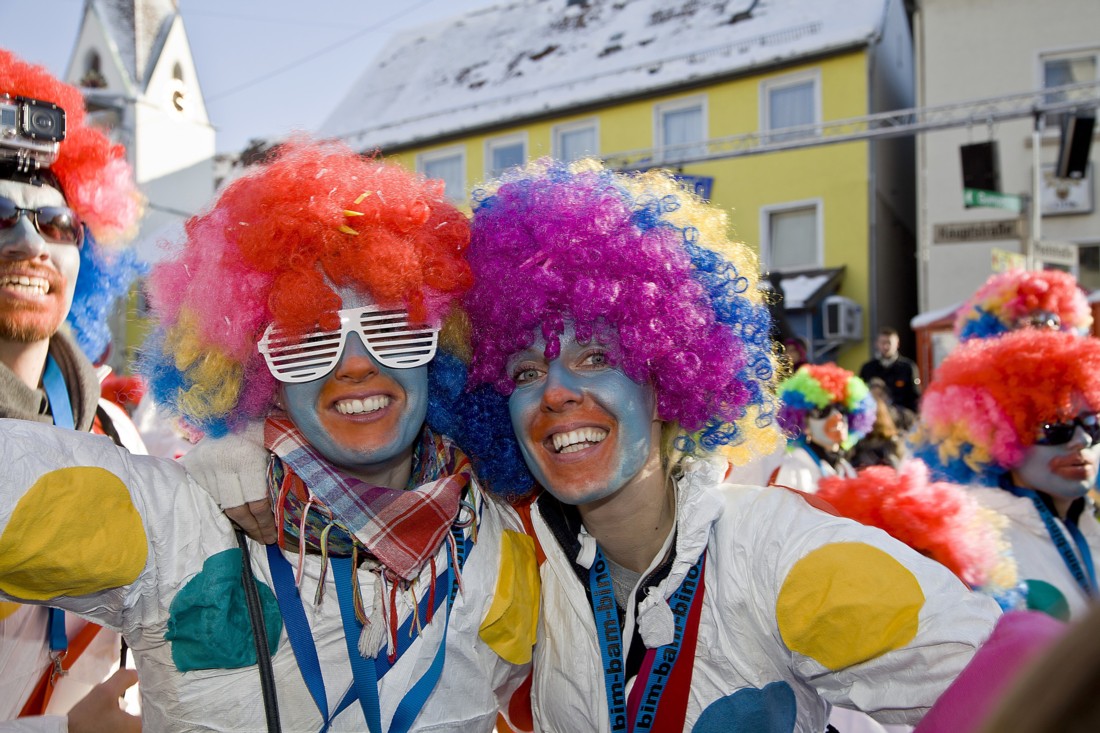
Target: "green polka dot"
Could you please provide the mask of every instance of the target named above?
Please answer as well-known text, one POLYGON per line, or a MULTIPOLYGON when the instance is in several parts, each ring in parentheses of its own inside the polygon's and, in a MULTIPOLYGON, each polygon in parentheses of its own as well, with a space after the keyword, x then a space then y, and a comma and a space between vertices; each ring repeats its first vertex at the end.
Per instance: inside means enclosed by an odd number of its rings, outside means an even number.
MULTIPOLYGON (((244 588, 241 582, 242 555, 240 548, 232 548, 207 558, 201 572, 188 581, 173 600, 165 638, 171 643, 173 661, 179 670, 184 672, 202 669, 229 669, 250 666, 257 663, 253 633, 248 615, 244 588)), ((267 585, 257 581, 270 653, 275 655, 282 628, 282 621, 275 595, 267 585)))
POLYGON ((1035 579, 1027 579, 1027 606, 1028 610, 1040 611, 1062 621, 1069 621, 1071 614, 1067 599, 1061 591, 1047 582, 1035 579))

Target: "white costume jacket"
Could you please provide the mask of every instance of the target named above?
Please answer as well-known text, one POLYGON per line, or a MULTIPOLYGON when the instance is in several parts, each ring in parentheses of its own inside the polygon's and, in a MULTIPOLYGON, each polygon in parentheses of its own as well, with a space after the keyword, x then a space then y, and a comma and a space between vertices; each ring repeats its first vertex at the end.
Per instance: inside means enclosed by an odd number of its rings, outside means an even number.
MULTIPOLYGON (((637 622, 642 638, 661 638, 661 626, 672 623, 670 612, 662 609, 701 554, 705 553, 703 594, 696 648, 680 651, 694 662, 683 730, 704 733, 738 730, 823 732, 831 704, 860 709, 887 723, 910 723, 919 720, 987 638, 1001 612, 992 599, 970 592, 952 573, 879 531, 814 509, 798 494, 782 489, 723 484, 724 464, 689 460, 678 486, 674 556, 667 577, 646 589, 647 570, 635 591, 636 607, 627 610, 621 639, 628 646, 637 622)), ((537 729, 559 733, 611 730, 594 614, 577 567, 563 549, 559 504, 540 501, 532 507, 533 523, 548 560, 542 566, 543 598, 535 660, 532 703, 537 729)))
MULTIPOLYGON (((996 511, 1008 519, 1004 537, 1010 544, 1017 567, 1019 579, 1028 584, 1028 607, 1065 619, 1081 617, 1088 609, 1089 600, 1062 559, 1032 501, 1025 497, 1019 497, 999 487, 969 486, 968 490, 983 506, 996 511)), ((1086 506, 1079 519, 1078 525, 1090 548, 1093 562, 1100 566, 1100 525, 1095 516, 1095 506, 1090 498, 1085 497, 1086 506)), ((1066 537, 1071 538, 1062 520, 1055 517, 1055 521, 1066 537)), ((1070 541, 1075 554, 1078 548, 1070 541)))
MULTIPOLYGON (((76 434, 22 421, 1 420, 0 429, 0 598, 53 604, 120 630, 134 651, 141 682, 144 728, 157 732, 213 730, 258 733, 267 730, 250 624, 243 604, 218 607, 218 600, 239 591, 241 556, 232 527, 208 494, 174 461, 128 454, 103 437, 76 434), (179 632, 191 634, 190 655, 206 658, 206 668, 182 672, 177 667, 179 632), (233 649, 253 648, 250 662, 226 662, 233 649), (183 629, 187 617, 208 623, 210 629, 183 629)), ((472 480, 467 498, 480 509, 477 538, 462 570, 462 587, 450 612, 442 674, 411 727, 415 731, 492 731, 498 711, 526 676, 534 628, 538 594, 533 548, 514 512, 487 497, 472 480)), ((322 561, 317 555, 306 555, 300 595, 316 646, 331 711, 353 683, 331 567, 327 575, 322 603, 313 603, 322 561)), ((445 627, 441 610, 415 641, 378 682, 382 727, 386 730, 401 699, 434 660, 445 627)), ((272 659, 283 731, 319 731, 323 720, 308 691, 283 627, 272 659)), ((250 541, 252 571, 264 596, 273 585, 265 548, 250 541)), ((367 731, 360 705, 353 704, 335 718, 330 731, 367 731)), ((376 575, 361 569, 357 577, 368 616, 376 575)), ((441 574, 448 565, 446 542, 434 558, 441 574)), ((410 613, 405 591, 397 594, 400 620, 410 613)), ((426 568, 418 581, 426 589, 431 571, 426 568)), ((298 555, 285 553, 293 567, 298 555)))
POLYGON ((770 482, 772 485, 794 489, 808 493, 817 493, 820 478, 838 476, 853 477, 857 474, 844 457, 839 459, 837 469, 813 455, 809 449, 797 443, 790 443, 770 482))

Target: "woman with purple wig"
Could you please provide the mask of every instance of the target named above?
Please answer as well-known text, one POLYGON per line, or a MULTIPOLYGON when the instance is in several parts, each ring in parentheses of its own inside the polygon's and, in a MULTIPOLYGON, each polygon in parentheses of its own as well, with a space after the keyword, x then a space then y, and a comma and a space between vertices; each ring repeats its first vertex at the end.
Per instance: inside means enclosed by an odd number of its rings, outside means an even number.
MULTIPOLYGON (((757 263, 749 248, 728 239, 726 214, 696 198, 666 172, 614 173, 589 160, 567 165, 544 160, 510 172, 474 193, 473 237, 468 258, 476 281, 466 300, 473 333, 472 393, 507 397, 507 420, 535 484, 544 489, 530 505, 534 531, 546 555, 532 697, 536 729, 548 731, 823 731, 832 704, 864 710, 883 722, 918 721, 987 637, 999 612, 994 601, 972 594, 949 571, 877 531, 825 513, 792 491, 726 484, 728 469, 776 446, 776 360, 769 337, 769 313, 757 284, 757 263)), ((509 456, 500 426, 479 422, 483 446, 509 456)), ((482 466, 482 476, 498 484, 518 472, 503 466, 482 466)), ((471 453, 487 456, 466 438, 471 453)))

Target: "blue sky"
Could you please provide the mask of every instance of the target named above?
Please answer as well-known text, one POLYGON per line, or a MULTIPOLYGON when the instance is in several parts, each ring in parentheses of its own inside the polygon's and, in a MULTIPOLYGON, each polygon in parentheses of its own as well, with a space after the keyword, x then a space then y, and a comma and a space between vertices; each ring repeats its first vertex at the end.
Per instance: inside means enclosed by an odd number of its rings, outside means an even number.
MULTIPOLYGON (((444 19, 499 2, 495 0, 182 0, 179 4, 191 45, 210 119, 218 131, 218 152, 241 151, 250 138, 278 136, 295 129, 316 129, 332 110, 369 62, 397 30, 444 19)), ((82 15, 84 0, 0 0, 0 46, 62 75, 67 67, 82 15)))

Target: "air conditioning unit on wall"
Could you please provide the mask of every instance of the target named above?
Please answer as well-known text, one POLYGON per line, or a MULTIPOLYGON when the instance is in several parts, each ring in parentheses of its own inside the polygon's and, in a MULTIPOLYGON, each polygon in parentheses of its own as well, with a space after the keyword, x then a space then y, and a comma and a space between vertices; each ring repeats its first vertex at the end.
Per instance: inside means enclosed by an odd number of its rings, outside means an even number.
POLYGON ((862 307, 852 299, 836 295, 826 297, 824 304, 824 311, 823 332, 825 338, 858 341, 863 339, 863 328, 862 307))

